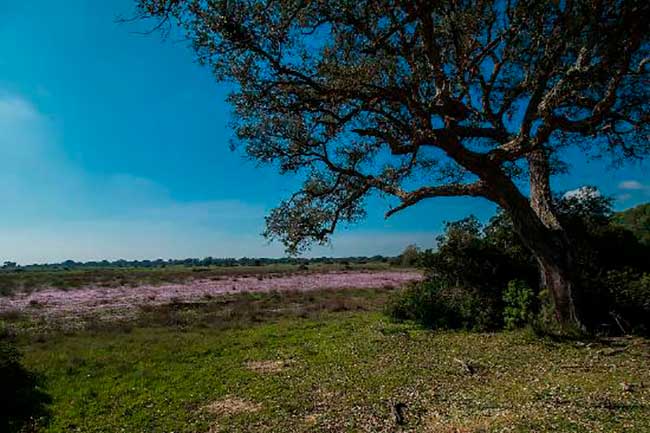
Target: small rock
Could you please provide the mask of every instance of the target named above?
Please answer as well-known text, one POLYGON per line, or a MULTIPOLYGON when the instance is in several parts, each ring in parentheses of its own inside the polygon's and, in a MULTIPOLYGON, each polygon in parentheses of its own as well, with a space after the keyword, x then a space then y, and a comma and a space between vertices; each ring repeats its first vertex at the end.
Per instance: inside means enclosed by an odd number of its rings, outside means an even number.
POLYGON ((624 392, 632 392, 635 390, 636 386, 635 384, 626 382, 623 382, 620 384, 623 391, 624 392))

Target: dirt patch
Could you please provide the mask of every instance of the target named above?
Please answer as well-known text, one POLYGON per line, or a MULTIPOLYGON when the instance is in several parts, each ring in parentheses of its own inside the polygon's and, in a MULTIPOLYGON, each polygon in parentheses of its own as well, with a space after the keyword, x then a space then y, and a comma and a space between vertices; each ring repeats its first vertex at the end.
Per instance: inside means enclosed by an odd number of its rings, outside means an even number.
POLYGON ((292 363, 292 361, 286 360, 264 360, 262 361, 249 361, 245 363, 246 368, 254 372, 264 374, 274 373, 278 373, 284 370, 289 367, 292 363))
POLYGON ((204 410, 216 416, 228 416, 243 413, 253 413, 261 410, 262 406, 261 404, 240 399, 236 397, 227 397, 215 401, 205 406, 204 410))
POLYGON ((319 414, 309 414, 304 417, 304 419, 305 423, 310 426, 312 426, 316 425, 320 416, 319 414))
POLYGON ((507 426, 512 425, 523 418, 528 419, 528 415, 514 413, 508 409, 500 410, 484 411, 474 414, 459 413, 445 414, 433 413, 425 421, 425 426, 424 430, 428 433, 479 433, 491 431, 498 428, 500 431, 507 426))

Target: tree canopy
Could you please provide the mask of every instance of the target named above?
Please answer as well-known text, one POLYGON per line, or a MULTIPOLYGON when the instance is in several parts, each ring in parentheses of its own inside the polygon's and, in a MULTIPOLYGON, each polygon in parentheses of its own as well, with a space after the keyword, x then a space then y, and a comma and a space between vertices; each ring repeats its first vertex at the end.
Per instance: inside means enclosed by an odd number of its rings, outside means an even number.
POLYGON ((539 150, 554 171, 561 168, 557 150, 575 144, 590 152, 610 151, 617 156, 641 156, 648 151, 648 105, 650 101, 648 27, 648 6, 646 1, 415 1, 340 0, 220 1, 140 0, 140 10, 149 15, 178 19, 191 37, 201 61, 211 66, 219 79, 235 80, 239 89, 230 97, 236 112, 237 137, 252 157, 265 162, 277 162, 282 171, 307 170, 307 179, 300 191, 282 204, 268 218, 268 235, 280 237, 292 251, 306 245, 304 241, 326 239, 340 221, 353 221, 363 215, 362 200, 373 190, 399 199, 399 204, 388 211, 389 215, 430 197, 466 195, 498 200, 494 185, 485 174, 493 171, 517 180, 526 176, 523 160, 539 150))
POLYGON ((448 196, 478 196, 499 204, 512 218, 515 230, 538 258, 545 279, 556 286, 556 302, 569 306, 571 262, 554 205, 550 177, 567 167, 561 150, 574 146, 593 156, 610 155, 616 160, 644 157, 650 150, 650 3, 644 0, 244 0, 138 0, 141 16, 159 19, 157 27, 176 21, 187 31, 200 61, 213 69, 217 79, 235 82, 235 90, 230 97, 235 113, 236 140, 254 160, 277 165, 281 172, 300 172, 305 178, 303 186, 268 215, 266 236, 283 241, 290 252, 299 252, 314 242, 326 242, 339 224, 356 221, 364 216, 364 200, 376 192, 391 199, 387 217, 429 198, 448 196))

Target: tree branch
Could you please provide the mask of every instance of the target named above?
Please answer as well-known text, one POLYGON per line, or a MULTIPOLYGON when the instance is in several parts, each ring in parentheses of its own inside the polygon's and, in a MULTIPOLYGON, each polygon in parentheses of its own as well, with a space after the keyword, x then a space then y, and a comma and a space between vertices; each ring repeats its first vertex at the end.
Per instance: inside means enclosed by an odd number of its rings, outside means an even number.
POLYGON ((485 196, 486 192, 486 185, 481 181, 470 184, 452 184, 430 187, 423 187, 408 193, 404 192, 400 193, 401 204, 389 210, 385 215, 386 219, 398 212, 416 204, 424 199, 438 197, 467 196, 485 196))

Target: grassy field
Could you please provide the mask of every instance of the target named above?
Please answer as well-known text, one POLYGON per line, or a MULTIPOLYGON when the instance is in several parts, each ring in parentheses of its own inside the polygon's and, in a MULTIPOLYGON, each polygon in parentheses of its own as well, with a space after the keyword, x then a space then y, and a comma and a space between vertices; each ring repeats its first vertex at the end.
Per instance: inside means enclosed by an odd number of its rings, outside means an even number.
POLYGON ((379 311, 391 290, 354 290, 301 293, 241 294, 198 306, 160 306, 144 312, 137 322, 98 327, 68 335, 57 333, 23 336, 19 340, 27 365, 44 376, 46 389, 53 397, 51 422, 44 432, 395 432, 399 431, 446 432, 650 432, 650 342, 638 338, 601 341, 554 341, 538 338, 525 331, 490 334, 432 332, 410 325, 390 323, 379 311), (406 405, 404 425, 396 425, 393 409, 399 403, 406 405))
POLYGON ((183 266, 179 265, 162 267, 140 268, 117 268, 105 267, 85 269, 31 270, 0 270, 0 296, 7 295, 17 291, 31 291, 50 287, 55 288, 72 289, 92 285, 104 287, 134 286, 148 284, 180 283, 194 279, 208 279, 217 277, 246 276, 265 274, 287 274, 299 272, 315 272, 349 270, 385 270, 391 268, 390 264, 383 262, 368 262, 363 264, 359 263, 342 264, 338 263, 320 263, 307 266, 292 264, 276 264, 260 266, 183 266))

